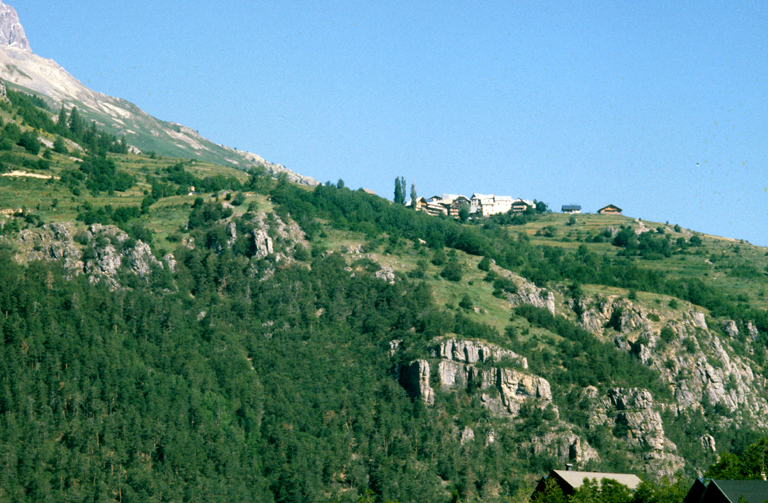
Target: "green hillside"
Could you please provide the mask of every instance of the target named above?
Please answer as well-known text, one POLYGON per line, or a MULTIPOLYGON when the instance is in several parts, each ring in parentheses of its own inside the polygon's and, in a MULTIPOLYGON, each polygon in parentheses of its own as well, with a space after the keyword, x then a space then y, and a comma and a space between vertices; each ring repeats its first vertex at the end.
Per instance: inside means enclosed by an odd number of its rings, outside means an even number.
POLYGON ((246 171, 186 159, 112 152, 98 141, 32 128, 19 98, 0 107, 3 129, 0 135, 0 401, 0 501, 171 501, 380 502, 527 501, 539 477, 570 462, 580 470, 636 473, 649 482, 630 501, 668 501, 720 459, 719 473, 737 469, 742 476, 759 477, 754 453, 768 429, 768 391, 765 380, 768 351, 768 249, 706 235, 668 223, 639 221, 621 216, 528 213, 461 222, 427 215, 342 185, 298 186, 258 168, 246 171), (36 152, 21 136, 47 139, 36 152))

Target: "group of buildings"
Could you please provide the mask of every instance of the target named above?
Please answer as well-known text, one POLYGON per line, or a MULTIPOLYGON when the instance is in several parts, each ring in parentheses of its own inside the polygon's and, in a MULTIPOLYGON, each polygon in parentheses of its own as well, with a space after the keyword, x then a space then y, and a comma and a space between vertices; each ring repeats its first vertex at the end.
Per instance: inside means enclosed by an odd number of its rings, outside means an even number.
POLYGON ((458 217, 462 208, 466 208, 469 214, 483 217, 498 214, 504 214, 510 211, 514 213, 523 213, 530 207, 535 207, 535 202, 518 198, 514 199, 510 196, 503 196, 480 194, 475 193, 469 198, 460 194, 444 194, 440 196, 435 195, 428 199, 423 197, 416 199, 415 208, 434 216, 443 215, 458 217))
MULTIPOLYGON (((695 480, 689 491, 681 503, 746 503, 763 503, 768 500, 768 483, 763 472, 763 480, 711 480, 699 478, 695 480)), ((625 486, 632 492, 641 485, 641 479, 633 474, 574 471, 570 463, 565 470, 554 470, 540 480, 530 499, 535 502, 546 501, 550 495, 548 491, 548 486, 557 486, 564 496, 571 495, 582 486, 585 480, 589 480, 600 486, 603 481, 611 480, 625 486)))
MULTIPOLYGON (((620 208, 612 204, 603 207, 596 211, 598 214, 607 215, 605 214, 616 215, 620 215, 624 211, 620 208)), ((562 213, 572 214, 575 213, 581 213, 581 205, 563 205, 561 209, 562 213)))
MULTIPOLYGON (((530 208, 536 209, 536 202, 520 198, 514 199, 510 196, 500 196, 493 194, 481 194, 473 193, 470 199, 460 194, 444 194, 440 196, 435 195, 429 198, 419 197, 414 203, 410 201, 405 205, 414 206, 417 211, 423 211, 432 216, 446 215, 458 218, 462 208, 466 208, 468 215, 483 217, 497 214, 516 213, 524 213, 530 208)), ((621 214, 622 209, 610 204, 598 210, 598 214, 621 214)), ((581 205, 563 205, 561 211, 565 213, 581 213, 581 205)))

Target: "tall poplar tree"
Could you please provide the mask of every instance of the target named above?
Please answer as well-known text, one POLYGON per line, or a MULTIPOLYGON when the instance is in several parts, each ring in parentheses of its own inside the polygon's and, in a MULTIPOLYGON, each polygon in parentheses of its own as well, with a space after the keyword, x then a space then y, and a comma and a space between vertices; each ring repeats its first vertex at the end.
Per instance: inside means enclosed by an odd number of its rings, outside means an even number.
POLYGON ((405 205, 406 183, 404 177, 396 177, 395 181, 394 198, 394 202, 397 204, 405 205))

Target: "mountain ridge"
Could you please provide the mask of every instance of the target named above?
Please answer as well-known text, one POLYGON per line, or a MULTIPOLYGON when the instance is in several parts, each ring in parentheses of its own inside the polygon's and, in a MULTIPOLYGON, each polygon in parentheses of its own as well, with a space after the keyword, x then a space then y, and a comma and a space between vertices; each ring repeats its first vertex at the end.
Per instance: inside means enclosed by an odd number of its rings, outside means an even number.
POLYGON ((14 8, 0 1, 0 45, 15 47, 31 52, 31 48, 17 14, 14 8))
POLYGON ((53 60, 36 55, 31 49, 15 10, 10 6, 0 3, 0 78, 10 85, 43 97, 54 107, 77 108, 86 119, 93 120, 101 128, 119 137, 124 136, 135 152, 154 152, 159 155, 193 159, 233 166, 244 170, 261 165, 274 176, 283 173, 293 182, 310 186, 318 185, 317 181, 311 177, 296 173, 279 164, 269 162, 255 153, 237 150, 208 140, 193 129, 174 122, 160 120, 144 112, 137 106, 121 98, 111 97, 88 88, 53 60))

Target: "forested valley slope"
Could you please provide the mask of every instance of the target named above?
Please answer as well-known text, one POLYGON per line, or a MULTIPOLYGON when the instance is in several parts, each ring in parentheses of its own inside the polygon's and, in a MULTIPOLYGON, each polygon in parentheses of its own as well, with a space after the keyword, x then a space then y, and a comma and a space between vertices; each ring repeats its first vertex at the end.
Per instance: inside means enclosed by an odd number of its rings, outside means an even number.
POLYGON ((259 167, 245 171, 194 160, 130 153, 124 142, 67 110, 50 110, 44 100, 11 90, 0 104, 0 210, 0 501, 526 501, 540 476, 569 462, 581 470, 636 473, 660 490, 690 482, 728 453, 739 457, 765 442, 768 408, 765 374, 768 340, 766 248, 689 231, 673 224, 646 222, 622 216, 566 215, 537 211, 466 221, 431 216, 336 182, 307 188, 259 167), (45 132, 28 124, 58 114, 61 119, 45 132))

